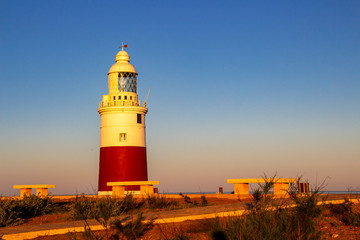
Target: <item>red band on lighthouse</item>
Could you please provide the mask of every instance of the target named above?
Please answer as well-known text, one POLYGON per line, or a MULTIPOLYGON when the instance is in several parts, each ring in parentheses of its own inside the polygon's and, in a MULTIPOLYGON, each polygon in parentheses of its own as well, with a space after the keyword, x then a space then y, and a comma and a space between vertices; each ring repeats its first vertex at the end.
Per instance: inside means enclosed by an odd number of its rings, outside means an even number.
MULTIPOLYGON (((98 191, 112 191, 111 187, 107 186, 107 182, 132 181, 148 181, 147 170, 146 147, 101 147, 100 150, 99 177, 98 191)), ((137 190, 133 188, 128 190, 137 190)))

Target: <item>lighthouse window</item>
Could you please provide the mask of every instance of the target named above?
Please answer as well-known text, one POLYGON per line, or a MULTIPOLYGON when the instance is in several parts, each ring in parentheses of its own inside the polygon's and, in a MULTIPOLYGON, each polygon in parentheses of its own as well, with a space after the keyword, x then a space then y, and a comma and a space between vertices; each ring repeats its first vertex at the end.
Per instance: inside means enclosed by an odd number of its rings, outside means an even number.
POLYGON ((141 114, 137 114, 137 123, 140 124, 142 123, 142 115, 141 114))
POLYGON ((126 133, 120 133, 120 142, 122 142, 126 141, 126 133))
POLYGON ((137 86, 136 73, 130 73, 126 72, 124 73, 120 72, 118 76, 118 87, 121 92, 132 92, 136 93, 137 91, 137 86))

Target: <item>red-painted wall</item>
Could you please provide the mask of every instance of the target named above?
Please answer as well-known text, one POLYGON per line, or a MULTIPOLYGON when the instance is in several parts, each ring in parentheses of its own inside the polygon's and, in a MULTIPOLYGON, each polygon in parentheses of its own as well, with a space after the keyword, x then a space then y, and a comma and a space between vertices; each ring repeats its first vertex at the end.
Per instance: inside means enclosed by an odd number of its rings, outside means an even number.
MULTIPOLYGON (((99 175, 98 191, 111 191, 113 188, 106 186, 107 182, 132 181, 148 181, 147 166, 146 147, 118 146, 113 146, 111 147, 104 147, 100 148, 99 175)), ((127 190, 139 190, 139 188, 130 186, 127 190)))

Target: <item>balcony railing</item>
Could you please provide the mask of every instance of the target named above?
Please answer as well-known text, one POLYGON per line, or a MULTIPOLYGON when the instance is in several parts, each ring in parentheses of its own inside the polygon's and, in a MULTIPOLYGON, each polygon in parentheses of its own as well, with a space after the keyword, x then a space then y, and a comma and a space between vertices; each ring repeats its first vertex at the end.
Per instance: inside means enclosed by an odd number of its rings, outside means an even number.
POLYGON ((131 100, 114 100, 107 102, 103 102, 103 101, 99 103, 99 107, 110 107, 117 106, 115 107, 126 106, 135 106, 146 107, 146 102, 144 101, 140 101, 136 102, 131 100))

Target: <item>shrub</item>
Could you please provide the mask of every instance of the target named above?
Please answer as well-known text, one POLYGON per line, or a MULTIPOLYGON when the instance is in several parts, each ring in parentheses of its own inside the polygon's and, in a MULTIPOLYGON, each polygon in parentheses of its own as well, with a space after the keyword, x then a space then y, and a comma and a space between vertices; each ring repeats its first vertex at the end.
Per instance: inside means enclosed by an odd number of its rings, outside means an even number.
POLYGON ((181 193, 178 194, 182 197, 183 197, 184 201, 186 205, 195 206, 199 205, 198 204, 198 202, 194 200, 195 201, 191 200, 191 199, 190 197, 181 193))
POLYGON ((24 219, 21 218, 18 204, 17 204, 16 200, 11 199, 9 200, 0 200, 0 227, 2 227, 14 225, 19 225, 23 223, 24 219))
POLYGON ((86 198, 83 193, 80 197, 76 196, 75 200, 70 207, 70 210, 69 215, 71 219, 76 220, 84 220, 91 219, 95 218, 96 214, 96 199, 94 198, 86 198))
POLYGON ((34 195, 27 196, 25 195, 22 199, 18 200, 12 199, 0 200, 0 227, 23 224, 24 220, 34 217, 54 212, 56 208, 56 204, 52 200, 50 197, 42 197, 34 195))
POLYGON ((109 197, 103 198, 86 198, 84 195, 78 196, 77 195, 75 200, 72 204, 70 208, 70 218, 75 220, 79 220, 96 219, 101 213, 102 215, 119 216, 128 213, 133 210, 139 208, 143 205, 143 201, 136 201, 130 193, 122 199, 109 197))
POLYGON ((273 211, 269 210, 256 211, 252 210, 246 215, 237 217, 229 217, 223 227, 217 227, 212 231, 211 236, 214 240, 226 239, 230 240, 241 239, 270 239, 268 240, 277 239, 320 239, 320 232, 316 231, 315 228, 305 229, 306 223, 304 226, 303 224, 296 214, 288 209, 279 208, 273 211))
POLYGON ((168 208, 172 209, 179 206, 177 201, 167 199, 166 196, 162 195, 148 195, 146 199, 146 202, 149 208, 152 209, 161 209, 168 208))
POLYGON ((262 185, 252 194, 253 200, 251 207, 243 216, 227 218, 223 224, 216 220, 213 230, 210 234, 213 240, 228 239, 226 240, 244 239, 321 239, 321 232, 316 230, 316 219, 322 214, 322 208, 317 205, 317 198, 319 194, 319 189, 312 192, 301 197, 295 194, 289 194, 295 203, 295 208, 289 208, 281 201, 272 199, 272 195, 268 194, 273 183, 274 177, 269 181, 262 185))
POLYGON ((118 211, 118 215, 125 213, 127 213, 135 209, 139 209, 144 203, 144 201, 135 200, 132 194, 127 194, 124 198, 123 200, 118 200, 119 206, 119 208, 115 211, 118 211))
POLYGON ((123 221, 119 219, 115 219, 111 224, 111 229, 115 229, 115 233, 111 236, 111 239, 121 239, 124 237, 127 239, 131 240, 135 240, 140 237, 142 236, 153 227, 153 220, 148 221, 147 223, 143 223, 144 218, 141 212, 134 221, 123 222, 123 221))
POLYGON ((293 210, 294 211, 292 220, 295 225, 297 231, 302 233, 307 236, 313 236, 320 237, 320 233, 316 229, 316 224, 315 219, 321 215, 323 208, 317 205, 317 199, 319 195, 319 188, 310 193, 305 194, 305 196, 301 197, 296 196, 292 198, 295 202, 296 206, 293 210))
POLYGON ((267 175, 263 175, 264 183, 259 183, 257 188, 252 194, 253 201, 250 206, 254 211, 259 211, 268 207, 269 207, 271 202, 273 198, 273 195, 270 195, 270 191, 274 184, 274 180, 276 176, 276 173, 274 176, 269 178, 267 175))
MULTIPOLYGON (((109 239, 110 218, 113 217, 128 213, 132 210, 140 207, 144 203, 135 201, 132 195, 127 195, 122 199, 114 198, 110 197, 100 198, 87 198, 83 195, 77 196, 74 202, 71 207, 70 216, 72 219, 79 220, 84 220, 85 222, 83 237, 86 239, 103 239, 104 237, 100 236, 96 236, 89 226, 87 219, 96 219, 105 229, 106 239, 109 239)), ((141 225, 136 220, 135 222, 136 226, 132 229, 138 231, 141 225)), ((69 232, 68 237, 71 239, 76 239, 76 235, 69 232)), ((112 238, 113 239, 120 239, 115 237, 113 235, 112 238)), ((127 229, 126 227, 124 231, 127 229)))
POLYGON ((19 206, 20 213, 20 217, 24 219, 27 219, 32 217, 44 215, 53 212, 55 208, 55 205, 50 197, 46 196, 47 197, 42 197, 34 195, 29 195, 31 196, 25 196, 20 200, 17 202, 19 206))
POLYGON ((188 240, 191 238, 189 237, 185 234, 185 233, 181 231, 178 231, 176 232, 174 237, 169 239, 170 240, 188 240))
POLYGON ((330 204, 330 211, 336 215, 344 224, 352 226, 360 226, 360 214, 353 211, 353 204, 348 198, 344 198, 344 203, 336 205, 330 204))
POLYGON ((200 202, 201 206, 207 206, 208 204, 208 202, 204 194, 203 196, 202 194, 201 199, 201 204, 200 202))

